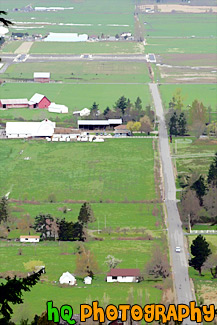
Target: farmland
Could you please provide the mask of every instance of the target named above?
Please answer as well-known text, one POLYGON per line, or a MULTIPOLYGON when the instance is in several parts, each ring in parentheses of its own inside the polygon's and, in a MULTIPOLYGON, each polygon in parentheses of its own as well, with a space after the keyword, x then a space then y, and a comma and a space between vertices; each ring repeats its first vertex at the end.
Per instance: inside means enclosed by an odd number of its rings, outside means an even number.
POLYGON ((9 67, 5 73, 1 75, 2 78, 9 79, 33 79, 33 72, 48 71, 51 73, 51 80, 58 81, 64 81, 64 83, 137 83, 142 83, 149 82, 149 77, 147 67, 145 63, 128 62, 127 64, 124 62, 98 62, 91 61, 87 62, 58 62, 30 63, 14 64, 9 67))

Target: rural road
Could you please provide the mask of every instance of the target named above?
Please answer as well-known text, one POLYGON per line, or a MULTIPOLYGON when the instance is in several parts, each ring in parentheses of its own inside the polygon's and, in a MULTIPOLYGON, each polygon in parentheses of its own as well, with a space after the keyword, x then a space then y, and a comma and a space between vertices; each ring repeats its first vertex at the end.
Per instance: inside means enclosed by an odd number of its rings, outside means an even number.
MULTIPOLYGON (((157 84, 149 84, 149 85, 153 98, 157 116, 159 121, 159 139, 160 153, 163 170, 165 193, 165 202, 167 210, 168 233, 169 239, 171 262, 173 270, 175 290, 176 290, 177 304, 185 304, 189 305, 190 301, 194 300, 194 293, 191 288, 188 272, 188 264, 185 247, 184 246, 184 237, 181 223, 176 201, 176 190, 175 181, 169 147, 168 136, 161 99, 157 84), (175 250, 176 245, 181 247, 181 252, 176 254, 175 250)), ((194 324, 189 319, 185 319, 182 324, 194 324)))

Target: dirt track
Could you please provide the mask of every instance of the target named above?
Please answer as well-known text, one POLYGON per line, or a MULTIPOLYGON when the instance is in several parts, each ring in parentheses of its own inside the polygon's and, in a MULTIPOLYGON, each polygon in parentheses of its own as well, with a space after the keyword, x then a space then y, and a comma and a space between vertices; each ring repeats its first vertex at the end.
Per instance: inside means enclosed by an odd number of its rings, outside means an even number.
POLYGON ((14 53, 17 54, 28 54, 29 51, 33 43, 34 42, 23 42, 15 51, 14 53))

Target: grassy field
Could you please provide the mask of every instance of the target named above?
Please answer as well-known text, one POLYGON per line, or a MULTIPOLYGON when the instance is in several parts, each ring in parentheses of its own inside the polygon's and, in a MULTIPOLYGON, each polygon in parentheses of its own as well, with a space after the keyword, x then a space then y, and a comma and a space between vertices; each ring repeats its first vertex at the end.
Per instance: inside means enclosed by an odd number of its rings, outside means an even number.
POLYGON ((145 47, 145 52, 148 53, 162 54, 167 53, 199 53, 197 54, 204 53, 215 53, 216 51, 216 44, 217 40, 215 39, 202 39, 192 38, 180 39, 178 38, 174 40, 175 39, 169 38, 149 38, 145 41, 147 41, 147 45, 145 47))
POLYGON ((66 83, 105 83, 140 83, 149 82, 149 76, 146 63, 130 62, 127 63, 123 62, 98 62, 90 61, 88 62, 60 62, 28 63, 14 64, 10 66, 4 74, 0 74, 2 79, 33 79, 33 72, 48 71, 51 73, 51 80, 59 81, 63 81, 66 83))
POLYGON ((46 301, 50 300, 54 300, 54 304, 59 307, 65 303, 72 305, 75 313, 79 313, 79 305, 88 301, 99 300, 100 305, 107 305, 103 298, 105 292, 109 299, 110 303, 117 305, 129 301, 129 291, 132 287, 134 297, 132 303, 138 303, 140 294, 140 302, 143 306, 148 297, 148 303, 155 303, 160 302, 162 293, 159 289, 155 288, 157 283, 147 281, 136 284, 110 284, 103 281, 108 270, 104 263, 105 257, 109 254, 113 254, 118 258, 123 259, 119 267, 128 268, 140 267, 141 271, 144 270, 145 265, 150 258, 153 242, 149 241, 128 241, 109 240, 101 242, 89 242, 84 245, 93 251, 98 263, 100 270, 100 274, 96 275, 91 286, 85 286, 80 279, 76 277, 78 285, 77 287, 65 288, 61 287, 52 281, 58 281, 62 273, 68 271, 74 274, 75 268, 75 247, 76 243, 41 243, 34 247, 30 245, 24 245, 11 243, 7 244, 1 244, 1 257, 5 261, 1 268, 2 272, 9 270, 25 272, 23 263, 33 259, 39 259, 45 263, 46 269, 46 273, 43 277, 45 281, 36 285, 29 293, 24 295, 24 305, 14 306, 15 315, 14 320, 18 323, 21 318, 33 318, 35 313, 41 314, 46 308, 46 301), (22 256, 17 254, 20 247, 22 250, 22 256))
POLYGON ((50 193, 55 193, 57 201, 70 200, 87 200, 99 202, 99 201, 112 200, 116 202, 123 201, 127 202, 133 200, 137 201, 154 199, 156 196, 154 188, 154 181, 152 140, 134 139, 127 139, 123 140, 114 139, 109 140, 102 144, 92 143, 49 143, 42 141, 33 141, 29 142, 16 140, 7 141, 7 147, 5 141, 0 141, 1 151, 1 164, 0 168, 1 180, 1 196, 11 190, 11 198, 47 201, 50 193), (28 161, 24 160, 25 155, 32 158, 28 161), (25 150, 22 155, 18 154, 21 150, 25 150))
POLYGON ((102 112, 108 105, 111 109, 120 96, 125 96, 134 102, 138 96, 141 98, 143 107, 151 103, 151 99, 149 91, 148 85, 133 85, 97 84, 86 85, 72 84, 60 84, 16 83, 6 83, 1 89, 1 98, 26 98, 30 99, 36 92, 46 95, 50 100, 55 102, 58 104, 64 104, 68 106, 69 110, 69 114, 62 114, 50 113, 46 110, 31 110, 27 108, 16 109, 12 109, 1 111, 1 118, 5 120, 12 120, 20 117, 26 120, 40 120, 47 118, 55 120, 57 116, 61 120, 71 119, 72 115, 72 112, 78 109, 82 109, 86 107, 90 108, 95 100, 99 104, 99 108, 102 112))
POLYGON ((10 41, 12 42, 5 42, 1 48, 1 51, 4 53, 14 53, 14 52, 22 43, 22 41, 12 41, 14 42, 10 41))
POLYGON ((117 42, 82 42, 78 43, 62 42, 35 42, 30 49, 30 53, 35 54, 63 54, 61 53, 68 54, 81 54, 85 53, 92 54, 119 54, 140 53, 138 54, 144 53, 145 48, 144 48, 143 44, 138 43, 134 42, 121 42, 115 41, 117 42))
POLYGON ((206 107, 211 106, 213 112, 217 112, 217 95, 216 97, 217 90, 217 86, 212 84, 198 84, 192 85, 187 84, 173 85, 165 85, 161 84, 159 88, 161 95, 164 107, 166 110, 168 107, 168 105, 174 94, 177 89, 181 89, 182 93, 182 95, 184 98, 184 105, 186 106, 190 104, 192 104, 193 100, 196 99, 203 102, 203 103, 206 107))
POLYGON ((162 37, 160 36, 169 37, 190 37, 193 35, 197 37, 210 37, 215 34, 216 28, 216 15, 212 14, 167 14, 149 15, 145 14, 143 15, 139 15, 139 19, 144 25, 146 36, 153 37, 162 37))

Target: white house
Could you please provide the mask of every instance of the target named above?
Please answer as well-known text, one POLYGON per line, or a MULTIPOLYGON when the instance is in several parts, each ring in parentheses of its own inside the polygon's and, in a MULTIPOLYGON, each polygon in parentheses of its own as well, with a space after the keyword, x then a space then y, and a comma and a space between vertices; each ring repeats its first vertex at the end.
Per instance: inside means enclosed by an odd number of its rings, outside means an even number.
POLYGON ((24 242, 26 243, 28 242, 35 243, 39 242, 40 238, 40 236, 34 236, 36 235, 32 236, 27 235, 25 236, 20 236, 20 242, 24 242))
POLYGON ((46 119, 41 122, 7 122, 6 125, 6 137, 9 138, 18 138, 37 137, 50 137, 54 134, 54 130, 56 126, 56 122, 52 122, 47 119, 46 119))
POLYGON ((87 284, 91 284, 92 282, 92 278, 88 276, 84 278, 84 283, 87 284))
POLYGON ((91 115, 90 114, 90 110, 87 108, 85 108, 80 111, 75 111, 74 110, 73 115, 78 115, 82 117, 87 116, 91 115))
POLYGON ((138 269, 111 269, 109 273, 107 275, 106 281, 109 282, 139 282, 141 277, 140 270, 138 269))
POLYGON ((68 107, 64 105, 57 104, 53 102, 49 105, 48 110, 49 112, 60 113, 68 113, 68 107))
POLYGON ((59 280, 60 284, 76 285, 74 284, 76 284, 76 280, 74 276, 70 273, 68 271, 64 273, 63 273, 59 280))

